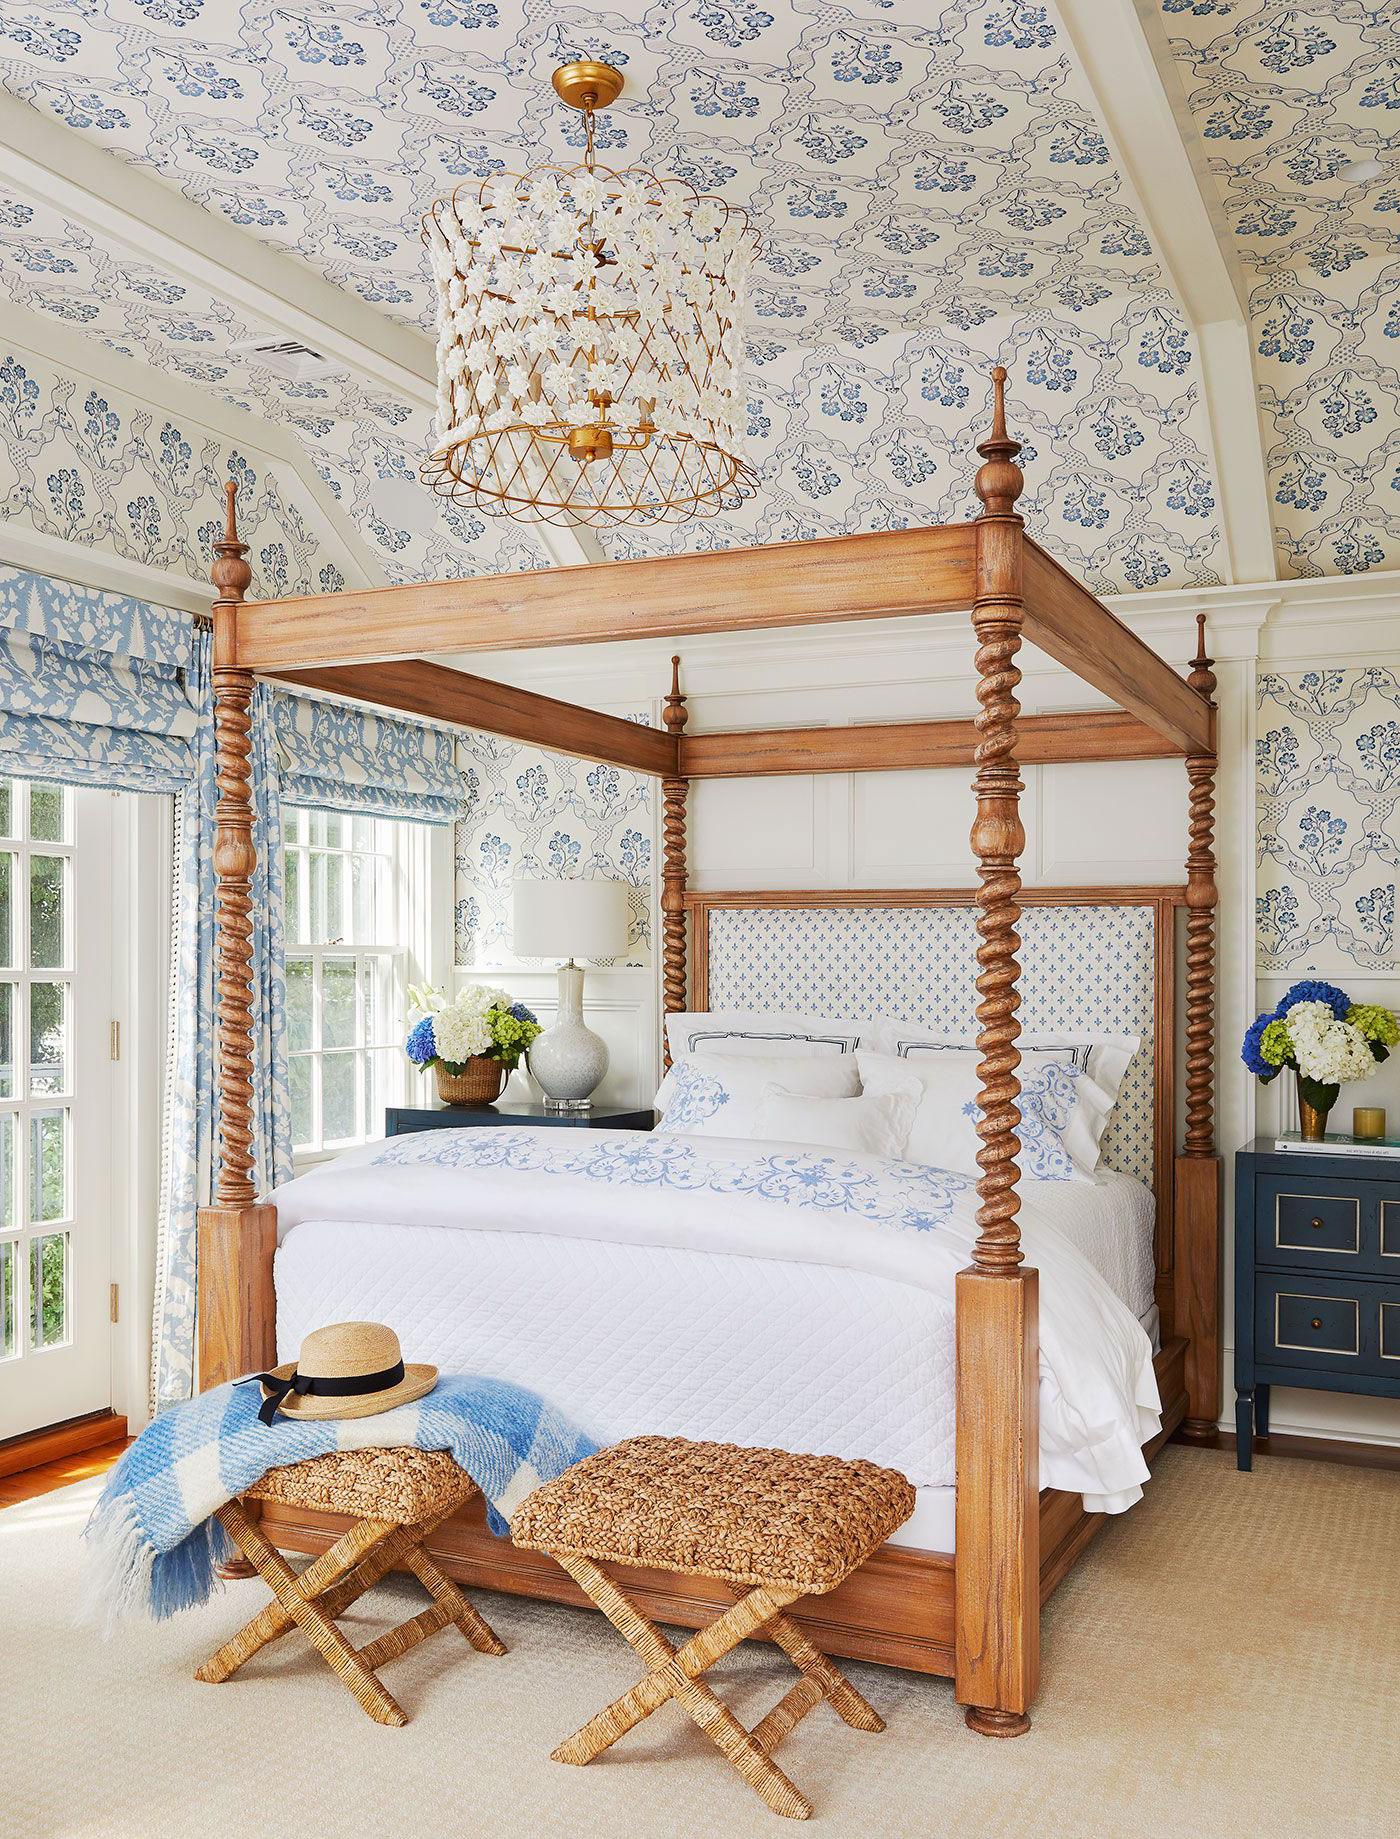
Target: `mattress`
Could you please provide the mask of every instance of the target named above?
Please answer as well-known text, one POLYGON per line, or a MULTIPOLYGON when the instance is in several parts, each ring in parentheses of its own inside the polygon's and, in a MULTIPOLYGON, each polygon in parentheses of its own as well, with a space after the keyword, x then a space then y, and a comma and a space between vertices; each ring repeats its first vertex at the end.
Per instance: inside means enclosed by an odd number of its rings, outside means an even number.
MULTIPOLYGON (((920 1491, 920 1506, 900 1538, 924 1549, 951 1550, 954 1459, 954 1341, 946 1307, 933 1308, 927 1293, 888 1276, 827 1264, 572 1234, 303 1216, 285 1232, 275 1267, 279 1359, 293 1359, 306 1332, 335 1319, 374 1319, 395 1327, 407 1358, 513 1381, 554 1400, 599 1443, 644 1432, 864 1458, 903 1470, 920 1491)), ((1152 1328, 1152 1196, 1138 1181, 1110 1173, 1091 1183, 1026 1183, 1025 1204, 1075 1245, 1134 1314, 1152 1328)))

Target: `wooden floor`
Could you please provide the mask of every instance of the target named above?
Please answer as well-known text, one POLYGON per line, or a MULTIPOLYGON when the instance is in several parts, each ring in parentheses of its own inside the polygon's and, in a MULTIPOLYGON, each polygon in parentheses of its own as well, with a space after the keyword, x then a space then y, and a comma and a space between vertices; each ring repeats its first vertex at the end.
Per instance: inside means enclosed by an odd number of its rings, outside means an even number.
POLYGON ((0 1478, 0 1509, 105 1473, 134 1439, 125 1438, 100 1447, 0 1478))

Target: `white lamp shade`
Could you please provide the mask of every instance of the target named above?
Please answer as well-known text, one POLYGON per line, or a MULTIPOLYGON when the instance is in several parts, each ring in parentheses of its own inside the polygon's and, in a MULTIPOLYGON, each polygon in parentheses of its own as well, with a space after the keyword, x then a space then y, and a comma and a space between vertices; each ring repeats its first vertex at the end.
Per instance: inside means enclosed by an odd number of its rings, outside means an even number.
POLYGON ((626 951, 629 935, 628 883, 606 879, 517 880, 513 886, 513 948, 517 958, 581 958, 593 960, 617 958, 626 951))

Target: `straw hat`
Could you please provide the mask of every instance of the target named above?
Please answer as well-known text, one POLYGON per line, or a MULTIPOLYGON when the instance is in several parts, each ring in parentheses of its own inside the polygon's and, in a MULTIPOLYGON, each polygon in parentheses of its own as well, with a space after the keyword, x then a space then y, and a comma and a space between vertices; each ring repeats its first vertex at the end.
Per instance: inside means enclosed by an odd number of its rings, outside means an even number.
POLYGON ((286 1363, 258 1376, 265 1400, 258 1416, 270 1427, 277 1412, 299 1420, 348 1419, 375 1415, 424 1397, 437 1384, 438 1368, 424 1364, 404 1364, 397 1334, 384 1324, 351 1321, 322 1327, 304 1338, 297 1361, 286 1363))

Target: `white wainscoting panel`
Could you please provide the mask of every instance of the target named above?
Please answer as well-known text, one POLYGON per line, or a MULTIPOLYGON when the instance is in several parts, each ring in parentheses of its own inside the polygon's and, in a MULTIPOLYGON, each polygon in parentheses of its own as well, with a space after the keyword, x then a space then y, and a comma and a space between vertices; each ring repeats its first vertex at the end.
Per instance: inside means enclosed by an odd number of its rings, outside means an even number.
POLYGON ((710 780, 693 783, 689 796, 688 854, 691 886, 699 889, 780 888, 834 885, 844 866, 844 838, 832 836, 833 776, 792 775, 754 779, 710 780))
POLYGON ((852 885, 870 887, 954 887, 976 884, 969 845, 969 833, 975 810, 969 768, 851 774, 850 815, 852 885))
POLYGON ((1184 881, 1187 844, 1187 780, 1184 765, 1178 760, 1054 765, 1039 770, 1040 835, 1037 880, 1050 886, 1178 884, 1184 881))

